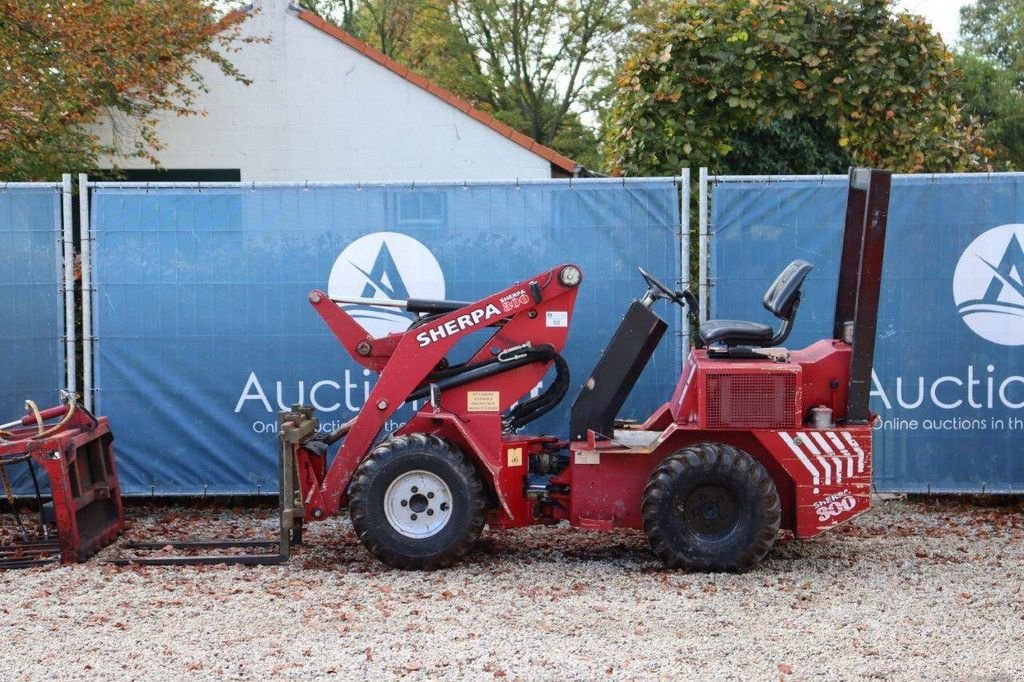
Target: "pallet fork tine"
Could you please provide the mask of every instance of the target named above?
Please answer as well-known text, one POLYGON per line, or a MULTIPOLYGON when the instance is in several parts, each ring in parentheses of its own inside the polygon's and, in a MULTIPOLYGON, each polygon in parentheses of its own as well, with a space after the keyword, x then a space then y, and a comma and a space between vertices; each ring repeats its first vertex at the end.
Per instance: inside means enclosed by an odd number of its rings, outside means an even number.
POLYGON ((186 565, 274 565, 287 562, 290 558, 292 544, 301 544, 303 512, 301 502, 297 500, 295 449, 316 435, 320 425, 310 409, 295 405, 292 410, 280 413, 278 418, 280 467, 279 472, 279 539, 209 539, 178 541, 153 541, 124 544, 125 549, 141 551, 161 550, 168 548, 176 550, 208 550, 276 548, 274 553, 247 552, 240 554, 216 554, 161 556, 134 556, 110 559, 106 563, 117 565, 177 566, 186 565))

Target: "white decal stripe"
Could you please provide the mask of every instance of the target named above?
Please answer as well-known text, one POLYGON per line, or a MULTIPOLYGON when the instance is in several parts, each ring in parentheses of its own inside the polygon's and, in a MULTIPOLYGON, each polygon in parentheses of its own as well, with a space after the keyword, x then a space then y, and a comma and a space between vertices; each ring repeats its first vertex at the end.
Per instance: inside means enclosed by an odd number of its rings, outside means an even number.
POLYGON ((821 453, 815 445, 813 438, 807 436, 801 440, 805 445, 810 453, 815 456, 825 474, 827 484, 831 482, 831 468, 827 461, 822 457, 821 453))
POLYGON ((828 443, 817 430, 807 433, 807 438, 809 441, 816 440, 821 447, 822 452, 827 455, 832 464, 835 468, 836 474, 836 482, 839 483, 842 481, 842 467, 841 463, 828 443))
MULTIPOLYGON (((819 474, 817 470, 788 433, 780 432, 780 436, 794 454, 812 476, 813 484, 818 486, 819 482, 819 474)), ((827 468, 826 473, 827 476, 827 468)))
POLYGON ((865 455, 864 451, 854 437, 848 432, 843 432, 844 437, 853 448, 857 455, 858 463, 858 473, 862 473, 864 471, 865 463, 865 455))
POLYGON ((842 454, 843 458, 846 462, 847 466, 847 477, 853 477, 853 457, 839 438, 835 432, 827 432, 828 437, 836 446, 842 454))
POLYGON ((811 433, 821 446, 823 451, 828 453, 830 460, 836 468, 836 483, 842 482, 843 472, 843 465, 841 457, 837 453, 830 445, 821 432, 815 431, 811 433))

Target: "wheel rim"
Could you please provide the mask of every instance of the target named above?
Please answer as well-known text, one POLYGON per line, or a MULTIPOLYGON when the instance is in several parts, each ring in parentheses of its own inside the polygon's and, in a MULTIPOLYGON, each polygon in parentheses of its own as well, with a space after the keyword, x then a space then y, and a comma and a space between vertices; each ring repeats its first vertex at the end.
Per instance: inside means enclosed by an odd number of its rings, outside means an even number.
POLYGON ((728 536, 736 526, 739 514, 739 508, 734 495, 727 488, 717 485, 706 485, 697 488, 685 496, 681 508, 687 529, 693 534, 711 539, 719 539, 728 536))
POLYGON ((386 518, 393 529, 405 537, 421 539, 436 535, 446 526, 452 515, 452 497, 450 489, 443 479, 431 472, 423 470, 414 470, 402 474, 392 481, 384 495, 384 507, 386 518))

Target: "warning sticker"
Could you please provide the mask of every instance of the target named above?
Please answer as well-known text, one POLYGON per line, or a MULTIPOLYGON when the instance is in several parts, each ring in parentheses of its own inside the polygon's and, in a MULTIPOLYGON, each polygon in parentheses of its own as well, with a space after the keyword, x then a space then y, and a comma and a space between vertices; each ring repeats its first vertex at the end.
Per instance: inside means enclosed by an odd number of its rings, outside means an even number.
POLYGON ((600 464, 600 453, 596 451, 576 451, 574 458, 575 464, 579 465, 590 464, 600 464))
POLYGON ((521 466, 523 459, 523 450, 520 446, 515 448, 509 448, 507 451, 507 466, 511 467, 516 466, 521 466))
POLYGON ((496 412, 500 411, 499 405, 500 401, 500 392, 496 391, 469 391, 467 395, 467 411, 472 412, 496 412))
POLYGON ((546 327, 568 327, 568 311, 546 311, 546 327))

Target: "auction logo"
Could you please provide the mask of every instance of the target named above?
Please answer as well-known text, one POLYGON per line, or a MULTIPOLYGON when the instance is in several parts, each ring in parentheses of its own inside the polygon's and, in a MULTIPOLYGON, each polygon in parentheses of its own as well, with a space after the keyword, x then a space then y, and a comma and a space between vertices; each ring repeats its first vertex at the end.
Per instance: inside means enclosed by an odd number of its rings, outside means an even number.
MULTIPOLYGON (((409 236, 393 232, 378 232, 361 237, 347 246, 336 259, 328 280, 328 294, 332 297, 353 297, 394 301, 412 298, 445 299, 445 285, 443 273, 437 260, 426 246, 409 236)), ((364 304, 350 304, 342 307, 374 337, 381 337, 393 332, 406 331, 414 317, 402 309, 364 304)))
POLYGON ((976 334, 993 343, 1009 346, 1024 345, 1024 236, 1024 224, 1008 224, 991 229, 977 237, 962 254, 954 273, 953 292, 958 312, 964 321, 976 334))

